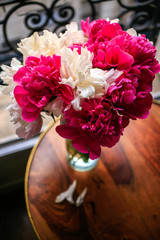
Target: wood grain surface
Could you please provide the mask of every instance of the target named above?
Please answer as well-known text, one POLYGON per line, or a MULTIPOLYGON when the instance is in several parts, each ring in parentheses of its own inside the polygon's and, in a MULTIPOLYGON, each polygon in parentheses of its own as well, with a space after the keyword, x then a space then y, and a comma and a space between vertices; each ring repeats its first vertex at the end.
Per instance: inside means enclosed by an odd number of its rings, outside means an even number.
POLYGON ((26 202, 29 216, 39 239, 46 240, 147 240, 160 240, 160 107, 157 105, 153 105, 148 118, 144 120, 131 121, 130 125, 126 129, 118 144, 112 148, 103 148, 101 157, 95 169, 85 173, 75 171, 69 167, 66 158, 66 151, 65 140, 59 136, 55 131, 55 125, 49 128, 47 132, 42 136, 38 144, 33 150, 28 163, 25 180, 26 202), (89 187, 83 206, 77 207, 65 201, 60 204, 55 203, 56 196, 67 189, 74 179, 77 179, 77 187, 74 196, 75 200, 85 187, 89 187))

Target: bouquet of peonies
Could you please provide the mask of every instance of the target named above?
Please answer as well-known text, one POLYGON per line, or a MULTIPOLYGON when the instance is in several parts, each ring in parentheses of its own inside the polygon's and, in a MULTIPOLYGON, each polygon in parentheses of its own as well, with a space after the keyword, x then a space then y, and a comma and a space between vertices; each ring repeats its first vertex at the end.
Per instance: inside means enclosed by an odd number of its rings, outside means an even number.
POLYGON ((81 21, 82 30, 78 30, 78 26, 74 22, 66 26, 66 32, 58 37, 56 34, 45 30, 41 36, 35 33, 30 37, 22 40, 18 45, 18 49, 23 55, 23 64, 13 57, 10 67, 2 64, 1 78, 8 86, 2 88, 3 94, 10 94, 13 103, 8 107, 11 116, 11 120, 15 125, 17 135, 22 138, 28 139, 36 134, 40 131, 42 124, 42 118, 41 113, 44 112, 48 115, 59 117, 61 114, 61 123, 56 129, 59 135, 72 141, 73 146, 79 151, 83 153, 89 153, 90 158, 94 159, 99 157, 101 153, 101 146, 111 147, 117 143, 125 128, 129 123, 129 119, 135 120, 138 118, 143 119, 147 117, 152 103, 152 97, 150 93, 152 89, 152 83, 156 73, 160 72, 160 66, 155 57, 156 53, 156 48, 146 39, 145 35, 138 36, 133 28, 124 32, 116 20, 113 21, 101 19, 89 23, 89 18, 85 21, 81 21))

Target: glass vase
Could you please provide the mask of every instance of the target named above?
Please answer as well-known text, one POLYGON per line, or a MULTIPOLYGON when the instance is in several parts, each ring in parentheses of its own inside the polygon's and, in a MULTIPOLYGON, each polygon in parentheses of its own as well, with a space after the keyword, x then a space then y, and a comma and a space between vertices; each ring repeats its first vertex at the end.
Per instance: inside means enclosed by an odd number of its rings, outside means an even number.
POLYGON ((66 140, 67 154, 67 158, 69 162, 69 164, 74 170, 83 172, 88 171, 92 169, 97 165, 98 159, 95 159, 93 160, 89 158, 89 154, 82 153, 77 150, 73 147, 72 143, 73 142, 69 139, 66 140))

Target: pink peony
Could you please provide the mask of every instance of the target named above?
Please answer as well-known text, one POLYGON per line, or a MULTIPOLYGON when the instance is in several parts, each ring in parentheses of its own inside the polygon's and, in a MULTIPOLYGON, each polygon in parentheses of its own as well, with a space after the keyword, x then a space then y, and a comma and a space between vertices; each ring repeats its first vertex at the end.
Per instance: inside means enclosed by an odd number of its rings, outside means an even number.
POLYGON ((59 56, 53 55, 52 57, 48 56, 49 57, 41 56, 40 58, 36 57, 28 57, 25 62, 25 66, 20 68, 14 76, 14 80, 19 84, 15 87, 14 92, 15 97, 22 110, 22 116, 25 121, 31 122, 35 120, 43 109, 45 105, 54 99, 58 96, 66 103, 70 103, 73 99, 73 89, 69 86, 64 84, 60 84, 61 80, 60 75, 60 68, 61 60, 59 56))
POLYGON ((90 24, 86 21, 85 27, 88 28, 88 37, 88 41, 86 45, 89 50, 94 53, 93 61, 92 63, 94 68, 100 68, 104 70, 108 70, 112 68, 117 69, 123 71, 123 75, 119 78, 117 80, 114 85, 111 85, 108 89, 105 99, 111 101, 114 107, 118 110, 120 114, 123 114, 128 117, 133 119, 140 118, 145 118, 148 116, 152 103, 152 97, 150 93, 148 93, 152 91, 152 83, 155 77, 155 74, 160 71, 160 65, 156 59, 156 48, 146 39, 145 35, 137 36, 132 36, 128 33, 122 30, 118 23, 112 23, 109 21, 99 19, 90 24))
POLYGON ((92 25, 96 22, 95 20, 90 23, 89 22, 89 16, 86 21, 82 20, 81 21, 81 27, 86 36, 89 37, 91 30, 92 25))
POLYGON ((116 110, 113 109, 111 103, 107 101, 101 99, 97 99, 87 99, 83 101, 82 106, 82 111, 75 111, 72 107, 68 110, 64 112, 66 123, 65 125, 61 125, 56 128, 56 130, 59 134, 61 136, 65 138, 72 139, 72 143, 75 148, 79 151, 85 153, 89 153, 90 159, 95 159, 99 157, 101 153, 101 147, 99 146, 104 146, 111 147, 117 143, 119 139, 122 134, 124 128, 128 125, 129 121, 127 117, 122 117, 118 114, 116 110))
POLYGON ((126 70, 124 73, 116 82, 114 86, 110 86, 107 93, 106 98, 111 100, 115 108, 119 109, 119 112, 133 119, 140 118, 147 118, 150 109, 152 104, 152 97, 150 93, 148 93, 152 91, 152 83, 155 77, 155 74, 160 71, 160 65, 155 58, 156 52, 156 48, 146 39, 144 35, 138 37, 136 36, 132 37, 127 35, 125 36, 118 37, 118 39, 112 40, 108 45, 109 47, 113 46, 114 49, 114 43, 118 43, 122 50, 125 50, 127 54, 129 54, 135 60, 130 67, 130 70, 128 67, 128 73, 126 70))
POLYGON ((109 69, 115 67, 119 70, 129 70, 131 67, 134 61, 133 56, 126 52, 125 48, 124 39, 128 38, 129 34, 121 29, 120 25, 117 23, 112 23, 109 21, 99 19, 99 20, 93 22, 91 26, 88 42, 86 44, 88 50, 94 53, 93 63, 93 67, 97 67, 102 69, 104 70, 109 69))
POLYGON ((86 22, 82 20, 81 23, 81 27, 84 32, 89 39, 89 42, 94 42, 94 40, 104 41, 109 40, 120 34, 122 31, 123 33, 122 29, 118 23, 112 23, 111 25, 111 22, 104 19, 98 19, 96 22, 95 20, 90 23, 89 22, 89 18, 87 18, 86 22))
POLYGON ((156 48, 146 39, 145 35, 137 36, 130 36, 127 32, 122 30, 122 29, 118 23, 112 23, 109 21, 100 19, 96 21, 92 21, 89 25, 88 18, 87 21, 81 25, 86 26, 81 29, 86 32, 89 32, 88 37, 88 41, 86 44, 88 50, 94 53, 93 63, 93 67, 100 68, 104 70, 114 68, 121 70, 130 71, 132 67, 136 68, 146 74, 152 75, 152 81, 156 73, 160 71, 160 66, 155 58, 156 52, 156 48))
POLYGON ((134 60, 133 68, 130 71, 130 73, 137 76, 138 78, 138 92, 142 91, 143 92, 151 92, 152 90, 152 83, 155 77, 155 74, 159 72, 160 70, 160 65, 156 59, 155 57, 156 55, 156 48, 146 39, 144 35, 138 37, 137 36, 131 37, 125 42, 126 51, 131 55, 133 56, 134 60))
POLYGON ((112 103, 115 108, 121 113, 119 114, 123 114, 128 117, 134 119, 139 118, 144 119, 145 117, 146 119, 149 114, 149 109, 151 108, 152 102, 152 98, 151 94, 146 91, 147 92, 138 92, 138 86, 139 86, 138 82, 138 78, 135 76, 130 74, 125 77, 119 78, 119 79, 116 83, 116 84, 109 87, 106 95, 106 99, 109 99, 112 103))

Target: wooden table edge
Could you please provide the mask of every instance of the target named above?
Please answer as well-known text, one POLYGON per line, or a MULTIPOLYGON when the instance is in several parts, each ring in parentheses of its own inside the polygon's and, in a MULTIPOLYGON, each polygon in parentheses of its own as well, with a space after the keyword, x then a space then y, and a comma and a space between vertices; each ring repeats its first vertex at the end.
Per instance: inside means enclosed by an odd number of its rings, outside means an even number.
POLYGON ((33 158, 38 147, 43 138, 46 134, 51 128, 55 123, 56 122, 51 122, 47 128, 41 133, 36 144, 35 145, 32 149, 30 154, 28 160, 25 173, 24 186, 24 191, 26 207, 29 218, 29 219, 34 230, 39 240, 41 239, 34 224, 34 221, 33 221, 29 205, 28 192, 28 180, 30 169, 32 162, 33 158))

